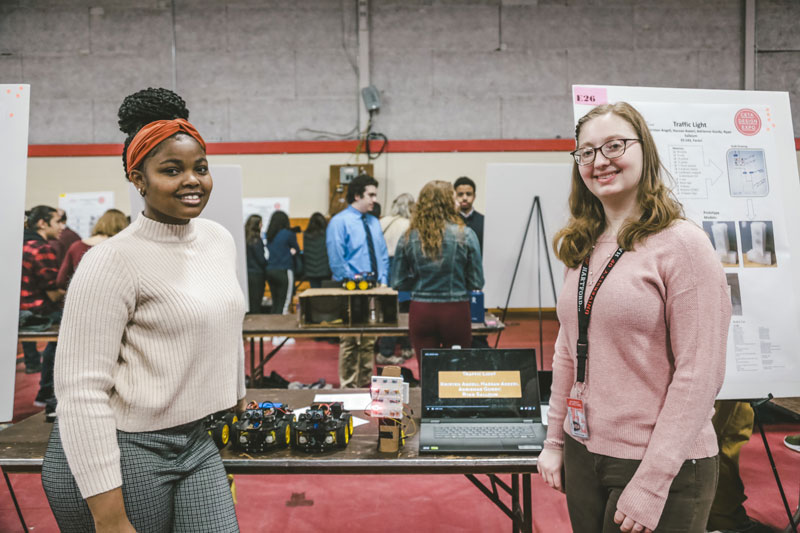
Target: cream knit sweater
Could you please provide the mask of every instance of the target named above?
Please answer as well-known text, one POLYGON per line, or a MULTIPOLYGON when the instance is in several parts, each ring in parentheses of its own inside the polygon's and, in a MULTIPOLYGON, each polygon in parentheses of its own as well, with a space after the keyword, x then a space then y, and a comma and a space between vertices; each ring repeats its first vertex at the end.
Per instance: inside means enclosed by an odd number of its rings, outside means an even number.
POLYGON ((198 420, 211 413, 234 406, 245 395, 242 329, 244 298, 236 277, 236 252, 232 236, 218 223, 198 218, 185 225, 166 225, 140 215, 135 222, 116 236, 92 248, 82 260, 69 286, 56 354, 55 379, 60 435, 71 470, 84 499, 122 485, 117 429, 128 432, 154 431, 198 420))
MULTIPOLYGON (((639 468, 619 498, 617 508, 647 528, 656 529, 673 479, 685 460, 712 457, 718 453, 717 439, 711 422, 714 400, 722 384, 725 372, 727 334, 732 313, 725 274, 706 234, 693 223, 682 219, 623 254, 598 291, 592 309, 588 335, 588 360, 584 395, 589 437, 581 442, 593 453, 623 459, 642 460, 639 468)), ((554 377, 550 402, 547 448, 561 449, 568 427, 565 421, 567 395, 575 396, 577 321, 577 288, 580 268, 568 270, 557 307, 560 326, 553 363, 554 377)), ((588 293, 592 288, 617 246, 616 241, 599 240, 591 257, 588 293)))

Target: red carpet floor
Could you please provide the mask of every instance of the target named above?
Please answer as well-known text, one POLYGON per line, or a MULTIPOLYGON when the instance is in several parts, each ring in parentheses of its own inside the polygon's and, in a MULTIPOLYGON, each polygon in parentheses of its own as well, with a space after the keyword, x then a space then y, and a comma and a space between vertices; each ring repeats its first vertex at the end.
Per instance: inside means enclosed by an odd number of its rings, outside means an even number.
MULTIPOLYGON (((463 476, 249 476, 237 475, 236 480, 238 502, 237 511, 243 533, 273 531, 277 529, 301 532, 356 532, 379 531, 404 533, 408 531, 464 532, 507 531, 511 528, 509 519, 463 476)), ((760 436, 756 434, 742 451, 741 468, 748 499, 745 505, 751 517, 781 529, 788 523, 760 436)), ((296 344, 285 347, 268 366, 289 380, 310 383, 322 378, 337 387, 337 345, 307 340, 297 340, 296 344)), ((30 531, 45 533, 58 531, 44 495, 38 475, 16 474, 10 477, 30 531)), ((781 442, 785 434, 800 432, 800 424, 767 425, 768 439, 793 510, 797 507, 800 487, 800 454, 787 449, 781 442)), ((563 532, 570 530, 564 496, 546 487, 534 476, 533 487, 534 530, 540 532, 563 532)), ((538 323, 531 317, 515 315, 507 321, 509 328, 502 335, 500 345, 508 347, 536 347, 538 352, 538 323)), ((37 412, 32 403, 38 387, 38 375, 26 375, 18 364, 15 397, 15 421, 37 412)), ((4 483, 0 483, 0 533, 22 531, 9 493, 4 483)), ((549 321, 544 324, 544 366, 549 369, 557 327, 555 322, 549 321)), ((414 363, 405 365, 415 369, 414 363)))

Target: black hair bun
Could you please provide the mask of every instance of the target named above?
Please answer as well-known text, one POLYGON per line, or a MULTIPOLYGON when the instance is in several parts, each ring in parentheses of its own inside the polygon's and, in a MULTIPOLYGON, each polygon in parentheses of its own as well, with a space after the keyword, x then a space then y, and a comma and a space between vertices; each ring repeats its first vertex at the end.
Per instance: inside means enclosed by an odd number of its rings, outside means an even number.
POLYGON ((180 96, 168 89, 151 87, 132 94, 125 98, 118 111, 118 123, 121 131, 131 138, 140 129, 147 124, 157 120, 169 120, 179 118, 188 119, 189 113, 184 100, 180 96))

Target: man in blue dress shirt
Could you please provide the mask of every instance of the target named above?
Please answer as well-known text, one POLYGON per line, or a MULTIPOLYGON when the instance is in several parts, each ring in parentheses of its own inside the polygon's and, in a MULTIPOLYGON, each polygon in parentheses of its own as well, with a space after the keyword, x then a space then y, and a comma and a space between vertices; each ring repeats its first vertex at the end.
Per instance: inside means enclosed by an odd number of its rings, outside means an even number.
MULTIPOLYGON (((387 249, 380 224, 377 218, 369 214, 376 202, 378 181, 366 174, 361 174, 352 180, 348 187, 347 196, 348 207, 333 217, 328 225, 326 235, 326 244, 333 278, 338 281, 349 279, 364 272, 375 272, 379 284, 388 285, 389 260, 387 249)), ((353 337, 341 337, 340 342, 339 365, 340 388, 369 387, 374 363, 374 337, 364 337, 360 339, 353 337)))

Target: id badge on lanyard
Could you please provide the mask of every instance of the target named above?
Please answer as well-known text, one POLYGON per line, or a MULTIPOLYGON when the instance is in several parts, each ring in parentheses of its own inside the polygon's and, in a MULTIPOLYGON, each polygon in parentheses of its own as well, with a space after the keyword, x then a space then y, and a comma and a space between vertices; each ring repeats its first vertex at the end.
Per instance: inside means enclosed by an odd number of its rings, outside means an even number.
POLYGON ((567 398, 567 411, 571 436, 586 439, 589 437, 588 425, 587 422, 584 401, 576 398, 567 398))
POLYGON ((569 423, 570 432, 573 437, 585 439, 589 438, 589 431, 586 413, 587 405, 581 394, 585 386, 586 365, 588 358, 588 329, 594 297, 611 270, 616 264, 625 250, 620 247, 609 261, 594 286, 589 296, 585 298, 586 286, 588 276, 590 255, 586 257, 582 263, 578 285, 577 303, 578 307, 578 324, 579 328, 576 354, 577 372, 575 388, 578 392, 577 397, 567 397, 567 415, 569 423))

